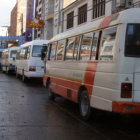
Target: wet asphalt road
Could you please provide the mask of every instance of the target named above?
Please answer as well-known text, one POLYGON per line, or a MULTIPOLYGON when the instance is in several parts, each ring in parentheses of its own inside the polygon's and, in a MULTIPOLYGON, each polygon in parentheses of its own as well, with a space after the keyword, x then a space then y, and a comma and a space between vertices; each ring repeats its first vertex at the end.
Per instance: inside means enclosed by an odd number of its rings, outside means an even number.
POLYGON ((108 113, 100 111, 95 111, 90 121, 86 122, 79 118, 78 105, 69 101, 59 97, 53 102, 49 101, 47 97, 47 93, 45 88, 43 87, 41 82, 35 82, 35 80, 31 80, 27 83, 23 83, 20 79, 16 79, 14 75, 7 75, 0 72, 0 140, 140 140, 140 116, 122 116, 108 113))

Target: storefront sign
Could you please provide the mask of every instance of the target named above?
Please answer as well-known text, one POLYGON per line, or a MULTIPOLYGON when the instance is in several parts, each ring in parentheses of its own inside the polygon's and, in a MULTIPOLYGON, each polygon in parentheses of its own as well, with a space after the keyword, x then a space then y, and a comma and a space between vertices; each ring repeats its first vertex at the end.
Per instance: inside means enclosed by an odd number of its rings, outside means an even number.
POLYGON ((27 27, 30 28, 43 28, 43 23, 44 25, 43 20, 40 20, 40 16, 37 16, 37 17, 29 21, 28 20, 27 27))

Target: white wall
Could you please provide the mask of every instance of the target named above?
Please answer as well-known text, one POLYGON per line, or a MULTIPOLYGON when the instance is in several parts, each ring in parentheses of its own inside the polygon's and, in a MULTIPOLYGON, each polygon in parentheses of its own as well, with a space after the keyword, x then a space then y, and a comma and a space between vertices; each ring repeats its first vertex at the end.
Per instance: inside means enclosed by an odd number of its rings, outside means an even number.
POLYGON ((0 36, 8 36, 8 27, 0 27, 0 36))

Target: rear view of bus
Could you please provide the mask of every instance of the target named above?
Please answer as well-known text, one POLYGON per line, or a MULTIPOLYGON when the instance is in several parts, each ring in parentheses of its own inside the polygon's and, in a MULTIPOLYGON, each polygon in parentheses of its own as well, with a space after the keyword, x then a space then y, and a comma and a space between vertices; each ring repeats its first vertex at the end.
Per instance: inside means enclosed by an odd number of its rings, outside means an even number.
POLYGON ((16 56, 16 55, 18 47, 14 47, 6 49, 5 49, 2 54, 2 71, 7 73, 8 74, 10 72, 15 72, 15 66, 16 60, 15 62, 16 56))
POLYGON ((134 21, 137 23, 131 23, 131 22, 126 25, 126 35, 124 45, 124 51, 122 55, 124 55, 125 56, 121 58, 120 63, 121 61, 120 73, 122 73, 120 80, 121 82, 121 94, 120 96, 122 101, 124 102, 114 102, 113 108, 115 112, 120 112, 126 114, 140 114, 140 20, 138 19, 138 15, 135 15, 133 20, 131 21, 134 22, 134 21))
POLYGON ((48 42, 47 40, 35 40, 24 44, 19 48, 16 58, 16 76, 17 78, 19 74, 20 75, 22 76, 22 80, 25 81, 30 78, 42 78, 44 73, 44 62, 41 57, 42 53, 42 50, 44 46, 47 46, 48 42))

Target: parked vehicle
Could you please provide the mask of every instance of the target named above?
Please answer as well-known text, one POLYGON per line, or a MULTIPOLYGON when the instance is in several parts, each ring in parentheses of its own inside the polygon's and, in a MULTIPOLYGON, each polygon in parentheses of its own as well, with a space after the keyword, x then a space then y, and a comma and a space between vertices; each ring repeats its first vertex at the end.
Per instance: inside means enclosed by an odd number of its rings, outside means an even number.
POLYGON ((6 72, 7 73, 16 71, 15 70, 15 60, 18 47, 10 47, 12 48, 5 49, 2 53, 2 57, 1 62, 2 72, 6 72))
POLYGON ((17 52, 16 59, 16 76, 17 78, 20 74, 22 76, 22 80, 24 81, 28 79, 29 78, 42 78, 44 73, 44 62, 41 57, 42 55, 41 56, 42 52, 42 49, 45 47, 47 47, 49 41, 47 40, 36 40, 29 42, 22 45, 21 46, 17 52))
POLYGON ((49 94, 49 99, 53 99, 57 96, 54 95, 59 95, 74 102, 79 103, 81 116, 85 119, 89 118, 91 111, 91 107, 97 109, 125 114, 140 114, 140 85, 139 87, 140 79, 140 17, 139 19, 140 12, 140 8, 132 8, 115 14, 108 17, 102 18, 94 22, 84 26, 79 27, 70 31, 65 32, 54 37, 49 43, 49 47, 48 56, 46 64, 46 69, 44 77, 44 86, 48 88, 49 94))
POLYGON ((0 48, 0 70, 1 68, 1 61, 2 53, 4 49, 0 48))

